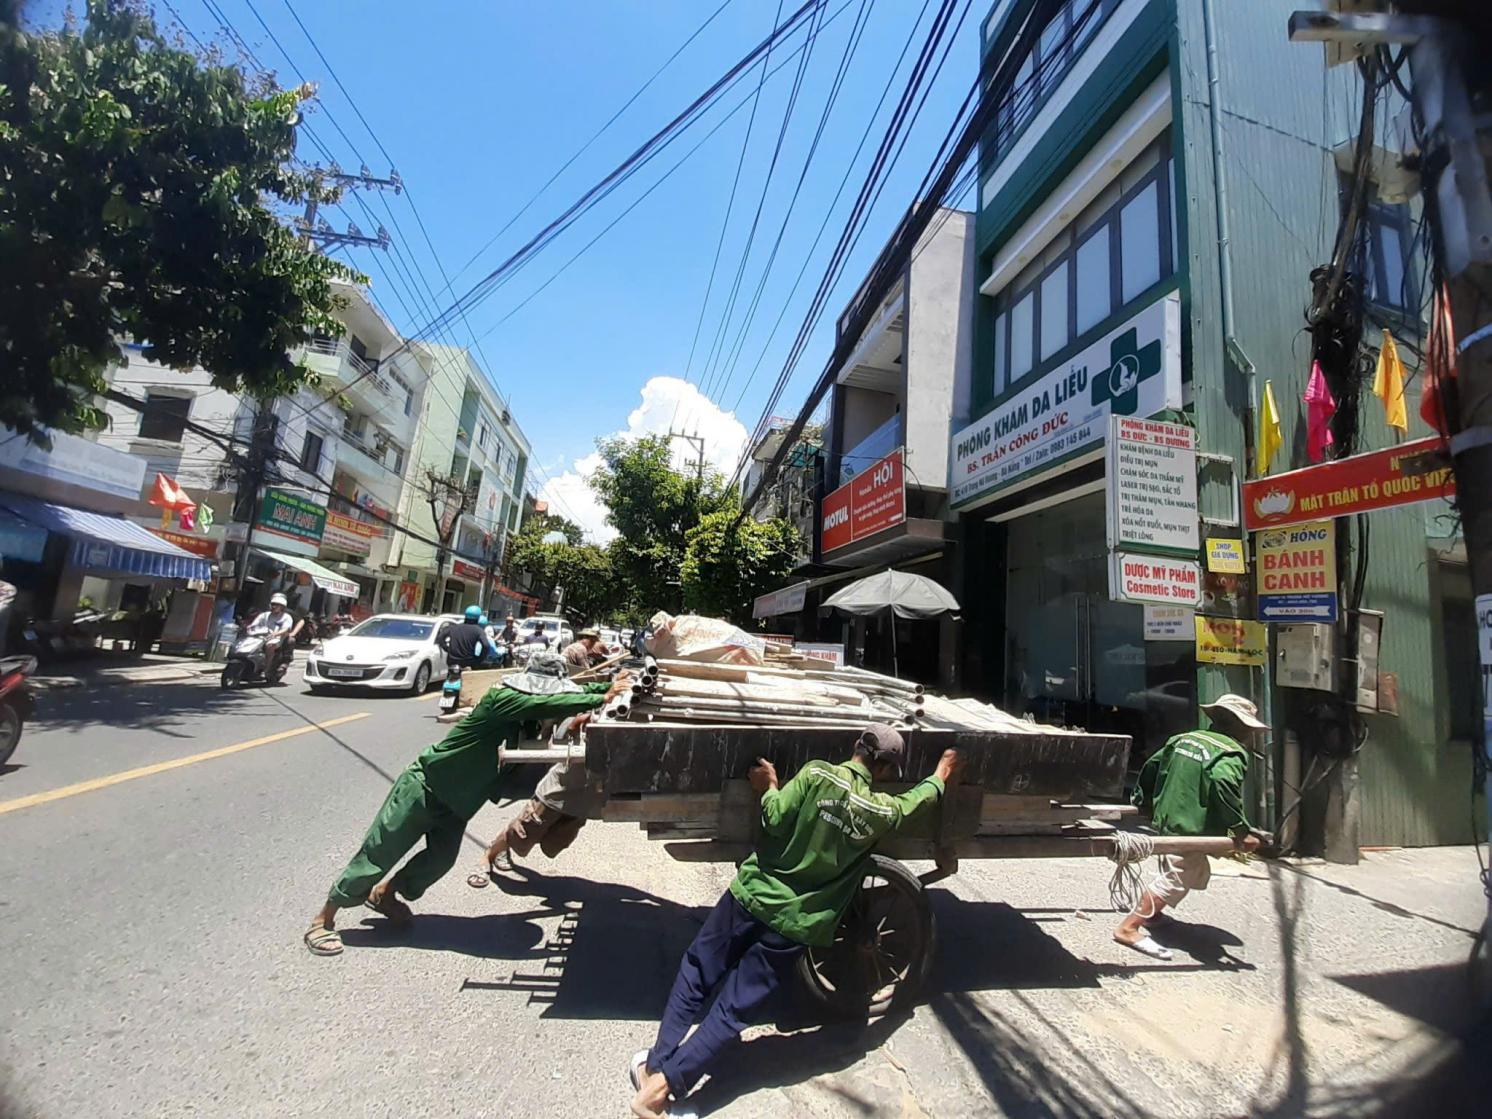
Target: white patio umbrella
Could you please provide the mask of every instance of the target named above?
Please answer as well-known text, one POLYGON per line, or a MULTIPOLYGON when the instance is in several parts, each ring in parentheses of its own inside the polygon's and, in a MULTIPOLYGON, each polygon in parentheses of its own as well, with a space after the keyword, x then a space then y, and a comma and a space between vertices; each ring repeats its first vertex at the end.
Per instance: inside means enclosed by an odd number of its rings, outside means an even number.
POLYGON ((895 618, 924 619, 961 610, 957 600, 941 585, 924 576, 892 570, 888 570, 855 581, 829 597, 823 604, 853 615, 866 616, 890 612, 894 675, 898 672, 895 633, 895 618))

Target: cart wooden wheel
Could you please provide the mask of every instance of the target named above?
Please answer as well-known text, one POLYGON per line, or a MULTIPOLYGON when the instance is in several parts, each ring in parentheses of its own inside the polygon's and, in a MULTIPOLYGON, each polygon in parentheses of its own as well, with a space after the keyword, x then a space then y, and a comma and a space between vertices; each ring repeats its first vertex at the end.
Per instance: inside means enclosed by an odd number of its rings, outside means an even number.
POLYGON ((933 961, 934 917, 922 883, 900 861, 873 854, 852 901, 842 917, 831 946, 809 948, 799 960, 799 976, 812 1002, 834 1017, 874 1017, 910 1005, 922 987, 933 961))

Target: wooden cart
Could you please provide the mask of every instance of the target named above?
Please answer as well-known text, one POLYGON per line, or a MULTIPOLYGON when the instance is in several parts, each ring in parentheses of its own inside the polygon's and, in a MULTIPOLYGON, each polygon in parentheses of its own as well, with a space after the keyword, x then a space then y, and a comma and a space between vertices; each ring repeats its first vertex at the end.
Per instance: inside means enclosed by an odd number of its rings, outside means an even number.
MULTIPOLYGON (((846 1016, 880 1015, 914 1000, 933 963, 935 926, 926 886, 954 874, 963 858, 1053 857, 1110 854, 1116 825, 1135 810, 1120 803, 1131 744, 1126 736, 1093 734, 1020 722, 1005 717, 998 729, 927 727, 905 730, 908 778, 931 773, 944 750, 956 746, 964 763, 957 783, 934 812, 879 845, 830 947, 809 949, 799 972, 809 996, 828 1014, 846 1016), (934 868, 917 876, 903 860, 929 860, 934 868)), ((614 721, 602 718, 587 725, 583 746, 504 751, 505 761, 583 764, 591 780, 605 796, 602 820, 638 824, 680 861, 740 861, 754 848, 760 823, 759 801, 745 775, 759 756, 772 761, 784 783, 808 760, 844 761, 851 753, 855 732, 843 726, 784 726, 614 721)), ((1156 839, 1156 853, 1187 850, 1221 853, 1232 846, 1229 839, 1156 839)))

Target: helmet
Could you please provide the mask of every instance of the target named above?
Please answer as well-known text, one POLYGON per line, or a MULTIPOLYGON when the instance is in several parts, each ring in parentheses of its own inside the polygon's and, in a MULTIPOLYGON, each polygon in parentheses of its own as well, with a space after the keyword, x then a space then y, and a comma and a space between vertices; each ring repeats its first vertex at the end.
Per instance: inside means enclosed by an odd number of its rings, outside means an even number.
POLYGON ((482 613, 480 607, 476 605, 470 605, 465 608, 464 614, 466 622, 477 622, 482 613))
POLYGON ((489 617, 485 614, 481 614, 478 620, 478 624, 485 626, 489 624, 489 617))
POLYGON ((277 605, 284 606, 288 606, 288 601, 286 597, 283 593, 274 593, 268 602, 272 606, 277 605))

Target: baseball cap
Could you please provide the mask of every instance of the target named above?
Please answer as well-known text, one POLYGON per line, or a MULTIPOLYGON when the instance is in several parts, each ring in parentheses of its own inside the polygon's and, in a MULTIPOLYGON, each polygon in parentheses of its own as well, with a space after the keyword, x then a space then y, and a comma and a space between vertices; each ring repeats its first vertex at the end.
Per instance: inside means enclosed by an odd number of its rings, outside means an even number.
POLYGON ((867 725, 857 740, 857 745, 867 750, 873 763, 888 763, 894 765, 899 773, 904 769, 906 750, 905 742, 901 734, 889 725, 877 723, 867 725))

